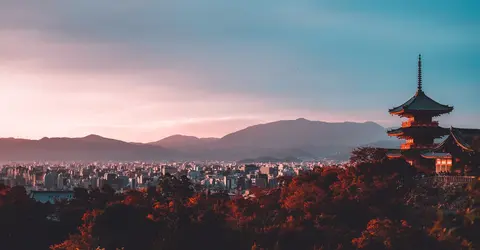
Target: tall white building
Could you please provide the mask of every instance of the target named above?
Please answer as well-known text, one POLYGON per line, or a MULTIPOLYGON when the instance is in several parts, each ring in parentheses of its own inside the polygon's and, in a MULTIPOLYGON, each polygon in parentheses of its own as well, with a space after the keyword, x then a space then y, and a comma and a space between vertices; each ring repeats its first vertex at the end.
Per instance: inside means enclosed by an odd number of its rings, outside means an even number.
POLYGON ((57 173, 55 172, 50 172, 46 174, 45 173, 44 181, 44 185, 47 190, 54 190, 56 189, 57 181, 57 173))
POLYGON ((57 189, 62 190, 64 187, 64 179, 63 174, 59 173, 61 174, 58 174, 57 179, 57 189))
POLYGON ((36 185, 36 174, 32 174, 31 181, 33 187, 37 186, 36 185))
POLYGON ((137 179, 135 178, 129 178, 129 185, 131 189, 137 189, 138 184, 137 183, 137 179))

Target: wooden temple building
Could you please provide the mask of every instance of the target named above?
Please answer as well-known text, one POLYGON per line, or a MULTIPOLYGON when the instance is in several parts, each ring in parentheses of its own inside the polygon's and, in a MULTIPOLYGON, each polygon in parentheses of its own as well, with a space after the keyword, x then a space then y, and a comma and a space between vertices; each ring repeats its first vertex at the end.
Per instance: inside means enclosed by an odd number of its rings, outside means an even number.
POLYGON ((418 84, 416 94, 403 104, 389 110, 390 114, 409 119, 403 122, 400 128, 388 130, 387 132, 389 136, 394 136, 406 141, 401 145, 400 150, 392 151, 386 155, 390 158, 403 158, 412 165, 424 169, 434 171, 438 173, 443 172, 447 173, 455 171, 465 173, 465 171, 470 171, 477 172, 480 165, 478 159, 480 155, 479 143, 480 133, 480 129, 443 128, 434 119, 444 114, 447 114, 453 111, 453 107, 439 103, 427 96, 422 87, 422 66, 421 57, 419 54, 418 63, 418 84), (441 144, 436 144, 434 140, 446 137, 441 144))
POLYGON ((421 156, 426 159, 434 160, 436 172, 457 172, 466 175, 471 175, 480 176, 480 129, 473 129, 457 128, 451 127, 447 138, 430 151, 423 152, 421 156))

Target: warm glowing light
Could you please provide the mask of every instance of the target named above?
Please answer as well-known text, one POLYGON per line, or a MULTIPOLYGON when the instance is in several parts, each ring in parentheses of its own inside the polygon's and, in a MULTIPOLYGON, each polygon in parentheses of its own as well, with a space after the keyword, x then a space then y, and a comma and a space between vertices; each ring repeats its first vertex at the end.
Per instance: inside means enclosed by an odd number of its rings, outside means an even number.
POLYGON ((436 161, 436 172, 451 172, 452 164, 452 159, 450 158, 445 159, 441 159, 437 158, 436 161))

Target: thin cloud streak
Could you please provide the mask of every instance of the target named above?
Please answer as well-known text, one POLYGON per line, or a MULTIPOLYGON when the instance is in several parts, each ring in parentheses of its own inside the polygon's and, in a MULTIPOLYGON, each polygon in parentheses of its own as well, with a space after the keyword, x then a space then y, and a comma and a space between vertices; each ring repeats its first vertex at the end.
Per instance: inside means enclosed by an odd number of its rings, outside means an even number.
POLYGON ((479 35, 473 32, 480 22, 467 11, 459 17, 436 8, 422 16, 411 15, 408 8, 365 9, 326 3, 274 1, 258 2, 226 2, 160 1, 153 3, 132 2, 119 4, 113 1, 64 3, 28 1, 0 3, 0 115, 7 118, 0 126, 1 136, 36 138, 47 136, 80 136, 96 133, 131 141, 149 141, 175 133, 203 136, 219 136, 261 122, 303 117, 313 120, 336 121, 376 121, 387 127, 400 122, 387 114, 387 109, 406 100, 414 91, 416 74, 415 57, 418 52, 426 52, 426 88, 432 97, 455 105, 456 111, 445 121, 473 126, 480 123, 479 101, 473 94, 478 88, 480 65, 474 60, 480 54, 479 35), (452 82, 466 94, 451 96, 452 82), (469 17, 469 26, 460 24, 469 17))

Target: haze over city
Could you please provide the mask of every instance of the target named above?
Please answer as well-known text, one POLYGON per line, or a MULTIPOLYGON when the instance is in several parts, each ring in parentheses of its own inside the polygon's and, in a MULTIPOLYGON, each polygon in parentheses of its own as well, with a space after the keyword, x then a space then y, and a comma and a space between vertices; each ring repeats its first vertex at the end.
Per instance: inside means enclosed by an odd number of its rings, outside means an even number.
POLYGON ((339 3, 322 3, 310 1, 179 1, 158 1, 147 4, 135 1, 120 4, 115 1, 46 2, 29 0, 0 3, 0 113, 2 117, 0 136, 37 139, 44 137, 81 136, 95 134, 127 141, 145 142, 157 140, 173 134, 183 134, 204 137, 219 137, 254 124, 301 117, 330 122, 355 121, 373 121, 387 128, 398 124, 398 118, 389 116, 387 109, 399 104, 414 94, 416 83, 416 56, 422 52, 424 65, 424 90, 439 102, 455 106, 455 112, 440 119, 443 124, 477 128, 480 121, 479 100, 480 82, 480 18, 477 13, 480 5, 477 1, 466 1, 460 6, 451 1, 412 3, 373 1, 368 7, 359 2, 339 3))

